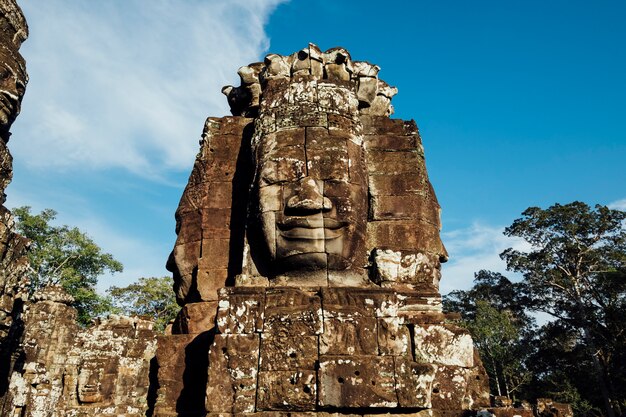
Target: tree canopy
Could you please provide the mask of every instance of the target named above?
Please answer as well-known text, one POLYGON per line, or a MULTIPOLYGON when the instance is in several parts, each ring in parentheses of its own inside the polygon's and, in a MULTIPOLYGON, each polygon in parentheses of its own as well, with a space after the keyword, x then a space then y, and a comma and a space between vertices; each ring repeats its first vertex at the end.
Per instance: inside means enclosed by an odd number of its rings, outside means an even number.
POLYGON ((449 311, 455 311, 462 314, 463 319, 460 324, 471 332, 490 379, 490 387, 493 395, 507 396, 515 400, 532 378, 525 365, 525 360, 532 348, 528 341, 532 336, 535 320, 524 307, 526 300, 520 288, 521 284, 512 282, 501 274, 482 270, 475 274, 474 285, 471 289, 466 291, 460 290, 454 291, 444 297, 444 308, 449 311))
POLYGON ((32 270, 30 278, 30 290, 33 292, 49 284, 60 284, 75 300, 73 305, 78 311, 78 321, 87 325, 92 318, 111 310, 110 300, 97 294, 96 287, 98 277, 106 272, 114 273, 123 271, 123 265, 110 254, 105 252, 87 235, 76 227, 51 225, 58 213, 51 209, 44 209, 40 214, 32 214, 29 206, 14 208, 17 231, 32 242, 28 256, 32 270))
POLYGON ((125 314, 143 316, 148 317, 155 321, 155 327, 160 330, 163 330, 170 320, 174 318, 180 308, 176 302, 175 295, 172 288, 172 282, 171 277, 152 277, 148 278, 140 278, 137 282, 124 287, 111 287, 107 291, 112 298, 114 306, 124 312, 125 314))
POLYGON ((528 298, 528 309, 545 312, 554 318, 553 330, 569 336, 574 349, 590 363, 592 371, 587 379, 591 379, 597 387, 607 415, 613 417, 617 403, 626 401, 626 388, 623 384, 624 372, 623 358, 625 347, 626 323, 624 319, 626 310, 626 212, 615 210, 599 205, 592 208, 580 201, 563 205, 556 204, 546 209, 531 207, 524 211, 521 218, 505 229, 505 235, 524 238, 530 245, 530 250, 525 252, 508 248, 501 255, 510 270, 523 274, 523 288, 528 298))
POLYGON ((626 213, 598 205, 593 208, 579 201, 564 205, 556 204, 546 209, 530 207, 503 232, 508 236, 523 238, 528 244, 528 250, 506 249, 500 256, 506 261, 508 270, 520 273, 523 278, 520 282, 512 282, 499 273, 479 271, 470 290, 453 292, 444 298, 444 305, 447 309, 460 312, 463 318, 462 324, 471 331, 489 374, 493 395, 507 395, 513 398, 532 400, 538 397, 551 397, 558 401, 571 403, 579 414, 594 409, 610 417, 626 411, 626 274, 626 213), (546 313, 552 318, 538 327, 532 316, 538 313, 546 313))

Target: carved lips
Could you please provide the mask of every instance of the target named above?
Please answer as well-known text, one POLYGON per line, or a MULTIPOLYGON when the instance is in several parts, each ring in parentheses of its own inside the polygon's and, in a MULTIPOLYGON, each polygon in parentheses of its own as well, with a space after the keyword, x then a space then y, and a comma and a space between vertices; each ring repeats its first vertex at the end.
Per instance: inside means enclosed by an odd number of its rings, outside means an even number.
POLYGON ((294 217, 286 218, 284 221, 277 224, 281 237, 287 240, 328 240, 335 239, 343 235, 342 229, 349 224, 346 222, 342 222, 328 218, 322 218, 318 216, 312 216, 310 217, 294 217))

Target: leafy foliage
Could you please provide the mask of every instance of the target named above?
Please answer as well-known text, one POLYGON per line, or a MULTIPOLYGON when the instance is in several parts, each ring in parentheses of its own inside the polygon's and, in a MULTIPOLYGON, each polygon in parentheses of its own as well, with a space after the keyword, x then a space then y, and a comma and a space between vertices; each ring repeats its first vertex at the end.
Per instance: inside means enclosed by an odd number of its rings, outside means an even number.
POLYGON ((31 214, 31 207, 25 206, 13 210, 16 220, 16 228, 18 232, 30 240, 31 246, 28 255, 33 274, 30 278, 30 290, 33 292, 49 284, 59 284, 75 299, 74 306, 78 311, 78 321, 83 324, 88 324, 91 319, 111 310, 111 300, 97 294, 95 288, 98 277, 107 271, 113 273, 122 271, 123 267, 121 263, 113 258, 111 254, 103 253, 102 249, 88 236, 77 228, 65 225, 61 226, 54 226, 50 223, 55 220, 57 212, 51 209, 44 209, 40 214, 31 214))
POLYGON ((554 334, 569 337, 568 353, 577 355, 579 361, 587 362, 587 377, 581 374, 583 380, 571 382, 595 404, 601 403, 608 416, 615 415, 614 404, 626 401, 624 358, 626 330, 626 275, 626 212, 611 209, 598 205, 593 209, 581 201, 564 205, 556 204, 544 210, 537 207, 529 208, 504 231, 507 236, 523 237, 532 247, 527 253, 508 248, 501 255, 509 269, 524 274, 523 289, 528 298, 527 308, 554 316, 552 327, 554 334))
POLYGON ((509 248, 501 254, 509 270, 521 273, 524 280, 514 283, 500 274, 487 271, 477 272, 472 289, 465 291, 454 291, 444 298, 444 307, 462 314, 463 324, 471 331, 490 377, 492 394, 530 400, 540 397, 550 397, 557 401, 571 403, 577 415, 588 414, 614 416, 626 411, 626 283, 626 213, 598 205, 592 208, 580 201, 564 205, 556 204, 546 209, 530 207, 504 231, 506 235, 524 238, 529 245, 529 250, 522 251, 509 248), (532 317, 538 312, 547 313, 553 319, 538 328, 532 317))
POLYGON ((460 324, 470 331, 489 377, 492 395, 515 397, 531 380, 531 375, 524 364, 531 351, 530 339, 534 328, 534 319, 524 310, 525 297, 520 293, 520 283, 513 283, 501 274, 483 270, 475 274, 474 285, 469 291, 455 291, 444 297, 444 306, 447 310, 462 313, 463 320, 460 324))
POLYGON ((180 308, 176 302, 175 296, 172 287, 171 277, 152 277, 148 278, 140 278, 137 282, 124 287, 111 287, 107 291, 113 299, 114 305, 126 314, 130 315, 147 316, 155 321, 155 327, 160 330, 163 330, 170 320, 174 318, 180 308))

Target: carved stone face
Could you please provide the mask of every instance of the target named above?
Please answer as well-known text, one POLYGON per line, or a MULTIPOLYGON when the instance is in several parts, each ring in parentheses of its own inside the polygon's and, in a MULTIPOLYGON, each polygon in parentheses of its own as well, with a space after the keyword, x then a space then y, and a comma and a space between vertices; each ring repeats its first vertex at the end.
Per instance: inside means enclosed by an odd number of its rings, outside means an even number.
POLYGON ((3 45, 0 49, 0 131, 7 132, 18 114, 20 110, 21 101, 24 94, 26 85, 28 78, 25 69, 24 60, 18 52, 14 51, 3 45))
POLYGON ((346 135, 333 136, 324 128, 307 128, 292 129, 267 135, 261 139, 256 151, 259 218, 263 235, 274 269, 280 272, 327 269, 342 270, 352 267, 364 244, 367 210, 367 186, 362 147, 346 135))

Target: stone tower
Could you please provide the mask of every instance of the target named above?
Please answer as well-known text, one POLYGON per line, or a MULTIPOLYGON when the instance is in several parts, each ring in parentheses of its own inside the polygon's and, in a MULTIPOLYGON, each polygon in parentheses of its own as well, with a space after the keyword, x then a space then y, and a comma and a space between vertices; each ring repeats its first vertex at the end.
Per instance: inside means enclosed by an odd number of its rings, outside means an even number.
POLYGON ((9 377, 14 365, 17 347, 21 341, 23 330, 21 316, 26 295, 28 261, 26 256, 27 240, 14 232, 14 217, 4 205, 6 196, 5 191, 13 176, 13 159, 8 147, 11 126, 20 112, 22 98, 28 81, 24 59, 19 52, 19 48, 28 35, 28 27, 22 11, 14 0, 0 0, 0 74, 0 409, 3 395, 6 391, 9 377))
POLYGON ((445 322, 439 291, 440 265, 448 257, 440 238, 440 208, 427 175, 421 140, 415 122, 392 119, 391 99, 398 91, 378 78, 379 67, 363 61, 354 61, 343 47, 323 51, 311 44, 290 56, 269 54, 264 61, 239 68, 241 86, 223 88, 234 116, 207 119, 195 165, 176 214, 178 238, 167 267, 174 273, 176 297, 183 308, 169 336, 161 337, 157 353, 159 386, 154 415, 236 415, 290 416, 440 413, 459 416, 466 410, 488 406, 488 380, 467 331, 445 322))

